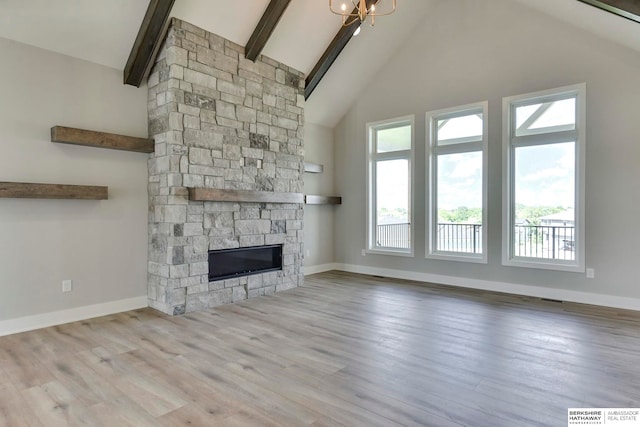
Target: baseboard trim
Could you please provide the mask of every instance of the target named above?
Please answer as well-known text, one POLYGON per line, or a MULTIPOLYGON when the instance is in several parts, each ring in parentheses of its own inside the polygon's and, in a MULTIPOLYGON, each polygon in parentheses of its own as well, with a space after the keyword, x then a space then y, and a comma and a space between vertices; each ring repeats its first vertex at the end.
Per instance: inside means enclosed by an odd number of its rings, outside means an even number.
POLYGON ((304 276, 308 275, 320 273, 339 269, 338 267, 342 264, 330 263, 326 263, 328 264, 324 264, 312 266, 304 266, 304 276))
POLYGON ((0 321, 0 336, 4 336, 62 324, 72 322, 113 314, 125 311, 148 307, 148 296, 141 296, 132 298, 91 305, 51 312, 35 315, 0 321))
MULTIPOLYGON (((330 263, 313 266, 304 266, 305 275, 314 274, 334 270, 387 277, 476 289, 514 294, 615 308, 640 311, 640 299, 553 288, 508 283, 425 273, 338 263, 330 263)), ((4 336, 51 326, 103 316, 141 308, 148 307, 148 300, 147 295, 131 298, 35 315, 0 321, 0 336, 4 336)))
POLYGON ((615 296, 570 290, 508 283, 425 273, 347 264, 335 264, 335 269, 347 272, 372 275, 440 284, 468 288, 506 293, 578 303, 614 308, 640 311, 640 299, 636 298, 615 296))

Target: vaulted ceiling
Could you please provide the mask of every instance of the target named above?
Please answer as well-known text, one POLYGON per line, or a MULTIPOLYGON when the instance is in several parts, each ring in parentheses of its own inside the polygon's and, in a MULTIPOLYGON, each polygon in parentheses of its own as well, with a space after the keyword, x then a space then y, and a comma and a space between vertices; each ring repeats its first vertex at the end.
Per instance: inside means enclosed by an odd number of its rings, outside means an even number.
MULTIPOLYGON (((0 17, 0 36, 71 56, 123 70, 150 0, 2 0, 2 13, 0 17)), ((430 11, 437 7, 439 2, 456 0, 398 0, 398 11, 394 15, 379 19, 373 29, 365 25, 360 35, 353 37, 308 100, 305 114, 308 121, 332 127, 338 122, 358 95, 372 80, 378 70, 388 62, 430 11)), ((306 73, 311 71, 341 26, 340 18, 329 12, 326 0, 292 0, 261 53, 306 73)), ((203 28, 245 46, 269 4, 269 0, 175 0, 171 15, 203 28)), ((619 17, 576 0, 511 0, 559 19, 570 25, 579 27, 640 52, 640 25, 632 20, 619 17)), ((613 0, 623 4, 630 0, 613 0)))

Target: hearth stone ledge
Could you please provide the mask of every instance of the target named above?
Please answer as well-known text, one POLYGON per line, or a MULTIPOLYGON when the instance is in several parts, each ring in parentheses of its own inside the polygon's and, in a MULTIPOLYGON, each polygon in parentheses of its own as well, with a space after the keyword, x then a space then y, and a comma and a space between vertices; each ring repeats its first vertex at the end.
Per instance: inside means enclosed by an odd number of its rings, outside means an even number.
POLYGON ((303 193, 304 77, 302 73, 261 55, 255 63, 244 58, 244 48, 186 22, 173 18, 165 40, 148 80, 149 135, 155 139, 155 151, 149 159, 149 248, 148 287, 149 306, 170 315, 178 315, 294 288, 303 284, 303 203, 286 203, 189 200, 188 187, 254 192, 303 193), (208 250, 267 245, 283 244, 283 270, 208 282, 208 250))

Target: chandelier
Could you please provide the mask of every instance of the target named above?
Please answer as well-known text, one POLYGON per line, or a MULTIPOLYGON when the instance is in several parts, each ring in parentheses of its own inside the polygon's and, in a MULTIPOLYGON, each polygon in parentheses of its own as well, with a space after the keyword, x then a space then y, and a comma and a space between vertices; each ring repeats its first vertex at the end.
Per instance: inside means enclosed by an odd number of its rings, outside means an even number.
POLYGON ((377 2, 382 4, 383 0, 343 0, 339 10, 334 9, 334 0, 329 0, 329 8, 332 13, 342 16, 342 20, 343 26, 349 26, 358 20, 363 24, 368 17, 371 17, 371 26, 375 26, 375 20, 376 16, 382 16, 389 15, 395 12, 397 0, 392 0, 390 8, 380 11, 376 6, 377 2), (353 10, 348 10, 347 1, 352 4, 354 8, 353 10))

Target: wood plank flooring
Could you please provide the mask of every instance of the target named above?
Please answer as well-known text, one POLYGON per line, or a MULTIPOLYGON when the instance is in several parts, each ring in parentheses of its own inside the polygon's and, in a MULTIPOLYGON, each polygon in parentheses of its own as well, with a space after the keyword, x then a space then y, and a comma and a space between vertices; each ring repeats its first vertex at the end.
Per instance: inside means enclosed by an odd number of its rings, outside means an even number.
POLYGON ((307 277, 304 286, 290 291, 177 317, 167 317, 149 308, 0 338, 0 426, 412 426, 566 426, 568 407, 640 407, 640 313, 476 291, 344 273, 332 272, 307 277))

